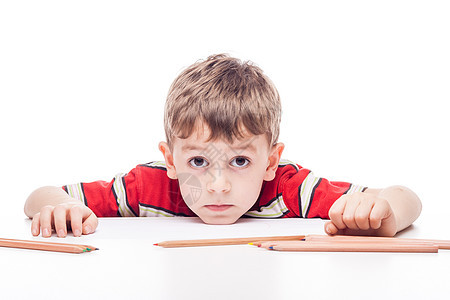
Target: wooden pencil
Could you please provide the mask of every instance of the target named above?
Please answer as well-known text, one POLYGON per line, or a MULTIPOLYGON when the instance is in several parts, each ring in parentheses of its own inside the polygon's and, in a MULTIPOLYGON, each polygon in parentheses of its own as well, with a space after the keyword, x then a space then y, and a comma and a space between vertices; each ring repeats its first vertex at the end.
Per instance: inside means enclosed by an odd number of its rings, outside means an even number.
MULTIPOLYGON (((450 249, 450 240, 421 239, 400 238, 386 237, 362 236, 354 236, 338 235, 334 236, 322 235, 306 235, 304 239, 306 241, 321 241, 344 242, 350 241, 359 242, 398 243, 409 244, 424 244, 433 243, 437 245, 439 249, 450 249)), ((273 244, 269 241, 264 242, 258 241, 249 244, 260 247, 267 248, 273 244)))
MULTIPOLYGON (((99 250, 99 248, 95 247, 96 246, 82 244, 78 244, 64 243, 56 242, 53 244, 62 245, 66 245, 70 246, 75 245, 82 247, 82 248, 87 250, 87 252, 94 250, 99 250)), ((53 242, 41 241, 37 241, 31 240, 31 242, 36 243, 42 243, 46 244, 51 243, 53 242)), ((1 239, 0 237, 0 241, 3 240, 12 240, 10 239, 1 239)))
MULTIPOLYGON (((295 243, 299 242, 294 240, 292 241, 262 241, 250 243, 248 244, 263 248, 267 248, 266 249, 271 246, 276 245, 279 243, 288 244, 292 242, 295 243)), ((303 240, 299 240, 304 242, 306 242, 303 240)))
POLYGON ((39 250, 59 252, 74 253, 78 253, 89 252, 94 250, 98 250, 98 248, 91 246, 75 244, 61 243, 28 240, 24 240, 10 239, 0 238, 0 247, 19 248, 24 249, 39 250))
POLYGON ((45 244, 49 244, 54 245, 52 244, 62 245, 74 246, 73 245, 79 246, 88 251, 94 250, 98 250, 100 249, 96 247, 91 245, 79 244, 66 243, 56 242, 50 242, 39 240, 22 240, 12 239, 0 238, 0 242, 5 241, 9 242, 12 241, 18 241, 22 242, 23 241, 30 242, 34 244, 38 244, 41 243, 45 244))
MULTIPOLYGON (((353 245, 357 244, 372 245, 384 244, 389 245, 401 245, 407 247, 413 247, 423 245, 427 246, 434 245, 438 247, 437 245, 431 242, 419 242, 421 243, 405 241, 387 242, 382 242, 371 240, 363 241, 365 240, 337 240, 325 239, 311 240, 305 239, 300 242, 307 243, 317 243, 334 244, 353 245)), ((267 249, 274 246, 289 246, 293 245, 294 246, 298 245, 298 241, 265 241, 267 242, 258 243, 259 247, 267 249)))
POLYGON ((400 238, 390 237, 363 236, 357 236, 337 235, 333 236, 323 235, 306 235, 305 238, 306 241, 318 241, 322 240, 331 241, 354 241, 369 242, 373 241, 377 242, 400 243, 400 242, 407 243, 414 243, 418 244, 429 243, 433 243, 437 245, 439 249, 450 249, 450 240, 423 239, 400 238))
MULTIPOLYGON (((416 239, 393 238, 387 237, 357 236, 347 236, 339 235, 335 236, 321 235, 300 235, 296 236, 283 236, 261 237, 236 238, 214 239, 184 240, 166 241, 154 244, 155 245, 163 247, 183 247, 206 246, 225 245, 252 244, 256 246, 268 248, 280 241, 294 241, 294 246, 297 245, 295 241, 305 241, 310 242, 317 241, 338 243, 336 242, 346 243, 341 247, 352 245, 359 245, 363 248, 367 248, 374 244, 388 244, 388 245, 384 245, 385 249, 390 249, 389 244, 397 244, 391 248, 400 249, 404 249, 411 248, 413 252, 421 251, 419 246, 423 245, 427 249, 432 252, 434 252, 434 248, 443 249, 450 249, 450 241, 446 240, 416 239), (348 244, 349 242, 353 242, 353 244, 348 244), (368 244, 365 246, 361 245, 363 244, 368 244)), ((392 252, 411 252, 400 250, 392 252)), ((292 243, 286 242, 287 245, 292 243)))
MULTIPOLYGON (((91 245, 79 244, 75 244, 77 245, 83 247, 83 249, 85 249, 89 251, 95 250, 99 250, 99 248, 91 245)), ((63 245, 74 245, 74 244, 68 243, 64 243, 56 242, 59 246, 60 244, 63 245)), ((48 243, 44 241, 43 241, 41 242, 48 243)))
POLYGON ((233 245, 246 244, 257 241, 267 241, 298 240, 298 241, 305 238, 305 235, 298 235, 294 236, 283 236, 261 237, 232 238, 210 239, 188 240, 177 240, 160 242, 153 245, 169 248, 176 247, 184 247, 205 246, 228 245, 233 245))
POLYGON ((279 243, 268 248, 269 250, 286 251, 315 252, 392 252, 415 253, 434 253, 438 252, 438 246, 432 243, 416 244, 388 243, 366 242, 353 242, 349 241, 345 242, 309 241, 300 241, 295 243, 291 242, 287 244, 279 243))

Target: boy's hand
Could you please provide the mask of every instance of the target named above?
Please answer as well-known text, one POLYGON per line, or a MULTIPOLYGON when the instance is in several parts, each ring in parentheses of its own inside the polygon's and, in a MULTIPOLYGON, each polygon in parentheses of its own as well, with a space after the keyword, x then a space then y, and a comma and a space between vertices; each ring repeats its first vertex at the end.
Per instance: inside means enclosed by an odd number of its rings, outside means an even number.
POLYGON ((71 203, 64 203, 53 206, 53 205, 43 206, 39 213, 35 214, 32 219, 31 230, 33 236, 38 236, 41 228, 43 237, 50 237, 52 233, 52 228, 54 228, 59 238, 67 236, 67 225, 70 225, 74 236, 81 236, 81 234, 89 234, 94 232, 98 224, 98 218, 92 211, 92 210, 83 204, 70 202, 71 203))
POLYGON ((330 222, 325 223, 325 231, 330 235, 340 234, 355 235, 367 235, 394 236, 397 231, 397 226, 395 217, 391 206, 387 200, 375 194, 364 192, 359 192, 348 195, 343 195, 333 204, 329 211, 330 222))

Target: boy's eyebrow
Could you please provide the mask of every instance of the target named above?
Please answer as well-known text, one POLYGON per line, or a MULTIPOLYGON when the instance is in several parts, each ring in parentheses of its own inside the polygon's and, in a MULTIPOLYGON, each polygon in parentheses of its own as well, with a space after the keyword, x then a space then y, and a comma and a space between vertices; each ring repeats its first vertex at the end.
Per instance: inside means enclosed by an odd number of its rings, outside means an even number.
POLYGON ((205 149, 196 145, 186 144, 187 145, 183 145, 181 150, 184 152, 186 151, 195 150, 203 150, 205 149))
POLYGON ((243 145, 242 144, 236 147, 230 147, 231 149, 236 150, 247 150, 254 153, 257 152, 256 149, 256 148, 250 141, 250 143, 243 145))
MULTIPOLYGON (((247 150, 250 152, 257 153, 256 148, 251 142, 247 144, 241 144, 235 147, 229 146, 230 149, 235 151, 236 152, 247 150)), ((195 150, 203 150, 201 151, 207 150, 210 145, 203 147, 197 145, 191 144, 185 144, 187 145, 183 145, 181 150, 184 152, 186 151, 195 150)), ((212 148, 214 148, 213 145, 212 148)))

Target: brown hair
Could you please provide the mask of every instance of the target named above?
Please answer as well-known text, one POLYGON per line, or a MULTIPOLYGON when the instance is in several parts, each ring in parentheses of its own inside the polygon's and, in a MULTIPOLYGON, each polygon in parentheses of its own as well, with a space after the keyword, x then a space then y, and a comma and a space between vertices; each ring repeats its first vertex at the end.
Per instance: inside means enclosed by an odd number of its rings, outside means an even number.
POLYGON ((197 62, 186 69, 175 79, 170 88, 166 102, 164 120, 166 138, 168 145, 172 149, 174 136, 182 139, 187 138, 192 134, 199 121, 208 126, 211 132, 208 141, 220 138, 225 139, 232 144, 233 138, 243 139, 243 128, 253 135, 266 134, 270 146, 277 142, 279 135, 279 128, 281 117, 281 104, 278 92, 269 78, 263 74, 262 70, 249 61, 242 62, 225 54, 209 56, 206 60, 197 62))

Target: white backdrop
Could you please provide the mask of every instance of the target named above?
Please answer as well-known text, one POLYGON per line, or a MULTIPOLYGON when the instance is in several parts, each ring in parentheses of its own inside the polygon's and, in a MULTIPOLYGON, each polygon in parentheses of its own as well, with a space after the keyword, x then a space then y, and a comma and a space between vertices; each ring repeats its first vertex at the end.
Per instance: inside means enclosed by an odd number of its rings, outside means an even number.
POLYGON ((164 101, 170 84, 180 71, 197 60, 216 53, 228 53, 244 60, 253 60, 274 81, 282 98, 283 114, 280 140, 287 145, 283 156, 313 170, 315 174, 333 180, 343 180, 374 187, 383 187, 395 184, 406 185, 418 193, 423 203, 423 212, 419 222, 436 222, 436 218, 446 216, 449 208, 448 179, 450 144, 447 140, 450 126, 448 111, 450 72, 450 4, 445 1, 276 1, 132 1, 4 1, 0 2, 0 122, 1 134, 0 176, 2 228, 9 218, 24 219, 23 204, 31 190, 43 185, 57 185, 102 179, 109 180, 117 173, 130 171, 136 164, 164 159, 157 148, 158 142, 164 139, 163 122, 164 101))

